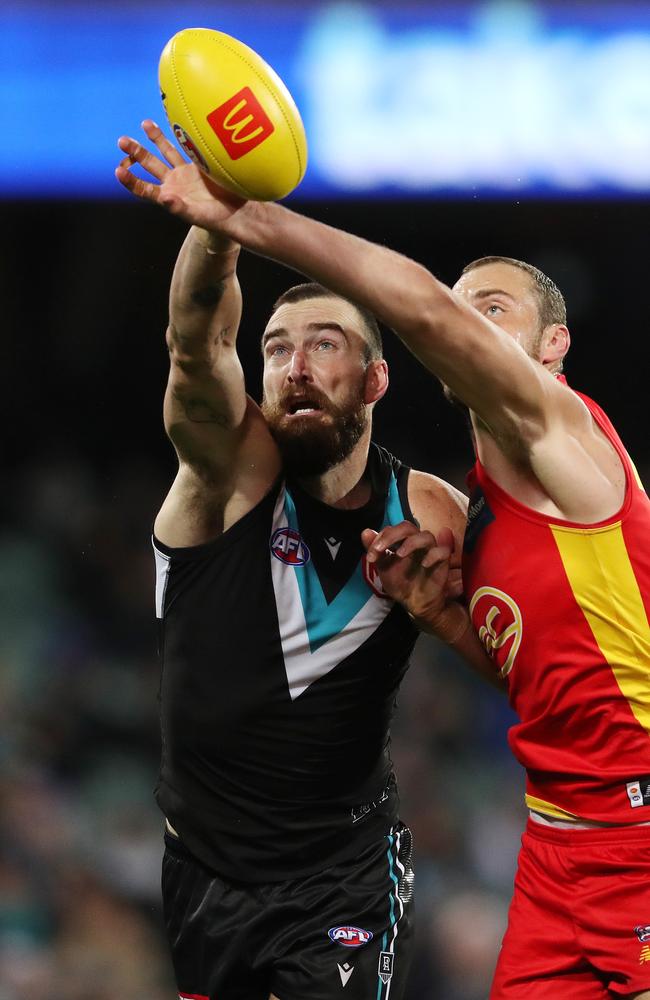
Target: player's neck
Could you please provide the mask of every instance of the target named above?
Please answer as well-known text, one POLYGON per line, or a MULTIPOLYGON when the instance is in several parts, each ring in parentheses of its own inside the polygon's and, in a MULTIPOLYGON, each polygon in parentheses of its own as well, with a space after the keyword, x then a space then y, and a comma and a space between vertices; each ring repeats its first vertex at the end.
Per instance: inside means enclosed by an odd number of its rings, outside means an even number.
POLYGON ((300 484, 307 493, 324 503, 340 509, 355 509, 365 505, 369 501, 371 494, 371 485, 364 475, 367 463, 371 432, 371 428, 367 427, 358 443, 347 458, 331 469, 321 475, 308 477, 297 477, 300 484))

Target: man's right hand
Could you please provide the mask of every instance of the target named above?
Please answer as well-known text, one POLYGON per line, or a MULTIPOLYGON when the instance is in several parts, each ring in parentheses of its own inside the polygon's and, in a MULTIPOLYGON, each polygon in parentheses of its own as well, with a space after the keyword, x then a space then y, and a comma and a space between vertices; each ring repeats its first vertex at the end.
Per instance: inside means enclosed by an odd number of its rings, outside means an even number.
POLYGON ((154 121, 147 119, 141 124, 146 136, 156 147, 160 156, 153 153, 132 137, 122 136, 118 141, 118 146, 126 155, 115 171, 116 178, 128 190, 137 197, 160 205, 189 223, 208 230, 217 230, 227 235, 228 222, 247 202, 243 199, 218 186, 209 176, 193 163, 188 163, 154 121), (153 182, 134 175, 131 169, 136 162, 153 178, 153 182))

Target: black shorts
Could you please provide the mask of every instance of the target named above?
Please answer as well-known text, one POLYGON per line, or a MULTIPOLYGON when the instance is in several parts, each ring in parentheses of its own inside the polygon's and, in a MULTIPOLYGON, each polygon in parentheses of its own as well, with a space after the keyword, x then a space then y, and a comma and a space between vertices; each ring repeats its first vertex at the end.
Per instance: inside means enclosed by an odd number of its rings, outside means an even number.
POLYGON ((413 947, 411 833, 399 823, 386 838, 349 860, 312 875, 288 882, 259 885, 226 882, 195 860, 177 839, 167 835, 163 867, 163 895, 164 915, 180 997, 195 1000, 268 1000, 271 993, 284 1000, 402 1000, 413 947))

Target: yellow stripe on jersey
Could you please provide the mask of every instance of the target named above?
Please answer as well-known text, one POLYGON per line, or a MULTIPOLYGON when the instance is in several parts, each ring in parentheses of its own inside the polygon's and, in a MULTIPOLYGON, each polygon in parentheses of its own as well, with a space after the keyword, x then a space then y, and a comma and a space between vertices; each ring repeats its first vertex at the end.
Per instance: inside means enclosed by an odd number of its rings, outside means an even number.
POLYGON ((574 596, 585 616, 604 659, 612 669, 619 687, 638 722, 650 735, 650 685, 647 680, 650 661, 650 629, 639 587, 625 544, 621 522, 601 528, 579 528, 550 525, 574 596))
POLYGON ((630 458, 628 454, 628 459, 630 463, 635 479, 640 489, 645 492, 645 488, 641 479, 638 471, 634 462, 630 458))
POLYGON ((579 820, 578 816, 559 807, 549 802, 526 793, 525 800, 527 807, 541 814, 547 815, 554 818, 568 820, 579 820))

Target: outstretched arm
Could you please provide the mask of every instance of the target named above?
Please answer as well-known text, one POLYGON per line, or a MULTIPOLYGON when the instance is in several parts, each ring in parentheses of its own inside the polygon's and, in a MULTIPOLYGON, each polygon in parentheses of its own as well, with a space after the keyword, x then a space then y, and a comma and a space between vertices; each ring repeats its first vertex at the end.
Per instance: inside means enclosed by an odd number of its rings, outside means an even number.
MULTIPOLYGON (((579 398, 534 361, 512 337, 414 261, 383 247, 301 216, 277 204, 244 202, 227 195, 193 164, 171 171, 160 186, 148 185, 146 195, 191 222, 225 234, 256 253, 270 257, 321 282, 334 291, 359 302, 397 333, 414 354, 475 412, 506 455, 530 469, 561 515, 570 519, 594 521, 607 517, 620 504, 622 463, 596 429, 590 414, 579 398), (584 487, 576 492, 576 480, 584 487)), ((120 180, 132 189, 135 181, 118 174, 120 180)))
POLYGON ((222 235, 192 227, 185 240, 175 266, 170 290, 169 321, 166 338, 170 356, 170 373, 165 402, 165 427, 181 458, 191 463, 219 462, 227 448, 228 434, 221 433, 240 426, 245 410, 245 395, 243 375, 235 350, 235 342, 241 314, 241 295, 235 269, 240 247, 222 235))
MULTIPOLYGON (((141 181, 128 172, 126 162, 117 170, 118 179, 133 192, 158 203, 197 226, 223 233, 254 252, 274 259, 323 283, 328 287, 370 309, 387 326, 394 329, 416 356, 488 424, 497 437, 508 439, 532 427, 548 409, 546 397, 558 390, 555 382, 509 336, 417 263, 387 248, 296 214, 278 204, 245 202, 223 191, 192 163, 164 173, 160 185, 141 181)), ((137 149, 134 158, 153 174, 150 164, 137 149)))
MULTIPOLYGON (((263 493, 276 473, 276 453, 265 425, 252 402, 246 396, 243 372, 235 349, 242 304, 236 269, 240 246, 224 233, 192 226, 183 244, 175 266, 170 289, 169 320, 166 337, 170 356, 170 371, 164 405, 165 427, 179 458, 179 474, 156 520, 156 533, 161 540, 174 545, 196 544, 224 529, 224 505, 241 484, 238 480, 250 476, 250 464, 242 460, 242 443, 258 445, 259 454, 260 489, 263 493)), ((163 185, 167 176, 186 164, 183 158, 152 121, 144 122, 145 133, 158 149, 160 159, 130 138, 121 138, 119 146, 127 155, 118 174, 128 172, 128 165, 138 162, 163 185)), ((145 197, 146 183, 139 180, 130 187, 134 194, 145 197)))
MULTIPOLYGON (((192 226, 179 253, 172 277, 169 305, 169 323, 166 336, 170 357, 170 373, 165 402, 165 427, 181 459, 192 465, 220 462, 228 450, 229 433, 241 424, 246 406, 243 374, 235 350, 242 305, 236 267, 240 246, 226 235, 192 226)), ((165 163, 133 140, 125 137, 118 142, 130 163, 137 161, 162 183, 172 170, 182 167, 186 162, 154 122, 148 121, 143 124, 146 135, 155 145, 165 163)))

